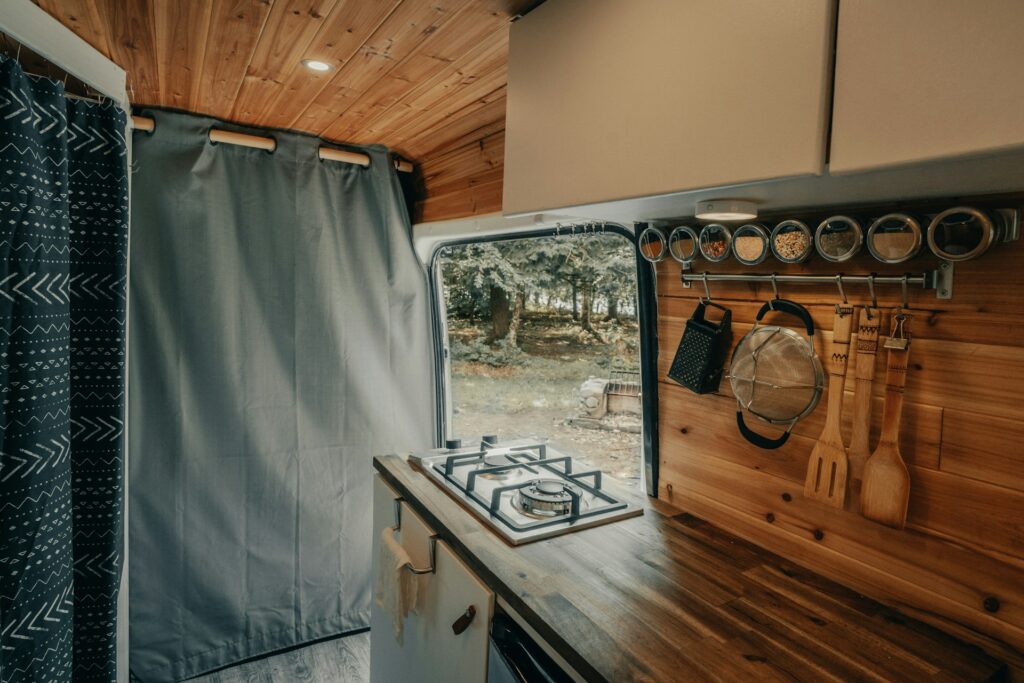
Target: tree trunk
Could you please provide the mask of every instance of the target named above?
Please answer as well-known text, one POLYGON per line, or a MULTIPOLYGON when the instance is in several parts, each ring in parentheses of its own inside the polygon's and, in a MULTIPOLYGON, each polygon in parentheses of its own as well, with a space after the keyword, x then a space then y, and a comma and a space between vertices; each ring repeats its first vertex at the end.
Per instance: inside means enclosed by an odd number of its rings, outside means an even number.
POLYGON ((491 286, 489 294, 489 303, 492 326, 492 330, 489 343, 504 338, 508 335, 511 321, 511 314, 508 294, 503 288, 491 286))
POLYGON ((526 298, 526 292, 520 291, 515 296, 508 327, 507 333, 505 337, 508 344, 512 346, 518 346, 518 335, 520 328, 523 312, 525 308, 526 298))
POLYGON ((575 280, 572 284, 572 319, 577 322, 580 318, 578 302, 578 286, 575 280))
POLYGON ((613 295, 608 297, 608 302, 607 319, 611 321, 619 321, 618 299, 613 295))
POLYGON ((592 316, 594 300, 593 293, 593 285, 587 285, 583 287, 580 320, 580 327, 595 338, 600 343, 605 343, 599 332, 592 326, 592 316))

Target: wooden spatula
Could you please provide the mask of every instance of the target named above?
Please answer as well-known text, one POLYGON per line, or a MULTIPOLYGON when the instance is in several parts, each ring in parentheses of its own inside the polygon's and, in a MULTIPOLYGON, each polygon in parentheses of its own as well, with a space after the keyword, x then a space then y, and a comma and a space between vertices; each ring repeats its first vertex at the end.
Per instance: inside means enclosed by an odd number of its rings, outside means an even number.
POLYGON ((828 361, 829 380, 827 413, 824 429, 810 456, 804 488, 804 496, 840 508, 844 505, 847 487, 848 463, 847 452, 841 433, 841 415, 853 315, 853 308, 837 306, 834 321, 831 355, 828 361))
POLYGON ((889 526, 902 529, 905 525, 909 500, 910 482, 909 472, 900 454, 898 444, 904 391, 909 353, 909 337, 906 333, 906 316, 899 314, 894 317, 893 325, 894 331, 885 345, 888 351, 885 400, 881 433, 879 445, 865 464, 861 497, 861 511, 863 516, 889 526))
POLYGON ((865 307, 859 313, 857 328, 856 358, 854 368, 855 393, 854 398, 854 410, 849 451, 849 490, 848 494, 855 509, 859 499, 864 465, 871 453, 869 442, 872 407, 872 389, 875 372, 879 329, 881 321, 881 310, 865 307))

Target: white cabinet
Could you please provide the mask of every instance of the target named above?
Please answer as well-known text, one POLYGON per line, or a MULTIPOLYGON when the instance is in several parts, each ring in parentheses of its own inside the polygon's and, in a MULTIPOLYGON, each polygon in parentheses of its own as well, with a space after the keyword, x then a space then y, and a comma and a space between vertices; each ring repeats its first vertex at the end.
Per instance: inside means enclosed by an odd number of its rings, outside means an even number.
MULTIPOLYGON (((391 618, 374 603, 371 614, 371 683, 486 683, 489 627, 493 613, 494 595, 451 550, 443 541, 438 541, 436 549, 436 572, 419 576, 417 610, 405 619, 402 644, 398 643, 394 635, 391 618), (472 605, 477 613, 463 633, 454 634, 453 624, 472 605)), ((430 540, 433 532, 408 504, 401 502, 400 542, 418 568, 430 566, 430 540)), ((375 473, 374 480, 374 576, 379 571, 378 552, 381 530, 395 524, 394 501, 400 497, 375 473)))
POLYGON ((854 0, 840 4, 838 19, 834 101, 830 172, 843 173, 936 159, 996 151, 1024 144, 1024 49, 1021 45, 1021 27, 1024 23, 1024 3, 1020 0, 985 0, 979 3, 962 0, 854 0))
POLYGON ((832 61, 835 0, 549 0, 511 26, 503 213, 519 214, 613 200, 823 172, 832 61))

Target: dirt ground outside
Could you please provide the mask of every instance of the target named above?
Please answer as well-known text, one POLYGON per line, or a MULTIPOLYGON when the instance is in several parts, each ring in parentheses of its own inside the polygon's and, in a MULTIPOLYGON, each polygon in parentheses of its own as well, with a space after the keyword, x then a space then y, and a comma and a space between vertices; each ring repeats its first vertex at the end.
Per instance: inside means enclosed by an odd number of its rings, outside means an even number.
POLYGON ((640 434, 577 427, 567 423, 568 418, 579 415, 579 387, 589 377, 608 378, 613 370, 639 370, 635 343, 637 328, 632 321, 601 323, 599 329, 605 343, 600 343, 574 326, 572 320, 550 315, 528 315, 523 322, 519 340, 522 353, 506 364, 467 359, 464 344, 484 338, 485 332, 469 322, 449 320, 452 343, 452 397, 454 409, 454 435, 472 440, 484 434, 497 434, 501 439, 524 438, 547 438, 552 447, 612 476, 631 487, 640 487, 641 443, 640 434))

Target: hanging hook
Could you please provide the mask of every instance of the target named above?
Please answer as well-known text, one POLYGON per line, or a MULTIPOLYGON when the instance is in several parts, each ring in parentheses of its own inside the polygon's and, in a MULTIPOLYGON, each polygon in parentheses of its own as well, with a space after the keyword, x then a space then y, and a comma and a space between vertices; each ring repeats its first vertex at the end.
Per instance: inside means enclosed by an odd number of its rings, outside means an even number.
POLYGON ((842 280, 843 276, 842 273, 838 273, 835 277, 837 286, 843 305, 847 305, 849 302, 844 290, 842 280))
POLYGON ((769 308, 774 311, 774 302, 780 298, 777 282, 777 277, 776 273, 771 273, 771 281, 773 292, 773 298, 769 302, 769 308))
POLYGON ((901 309, 909 309, 908 296, 908 285, 909 275, 904 274, 901 281, 901 309))
POLYGON ((709 287, 708 277, 708 273, 705 271, 702 275, 702 279, 705 291, 706 298, 706 302, 710 303, 712 299, 711 293, 709 287))
POLYGON ((840 295, 842 299, 842 304, 836 304, 835 309, 837 315, 842 315, 842 306, 846 306, 849 303, 842 284, 842 274, 839 273, 835 275, 836 280, 836 284, 840 295))
POLYGON ((871 300, 871 307, 877 309, 878 305, 877 300, 875 289, 875 279, 876 275, 873 273, 869 275, 868 280, 869 291, 871 300))

